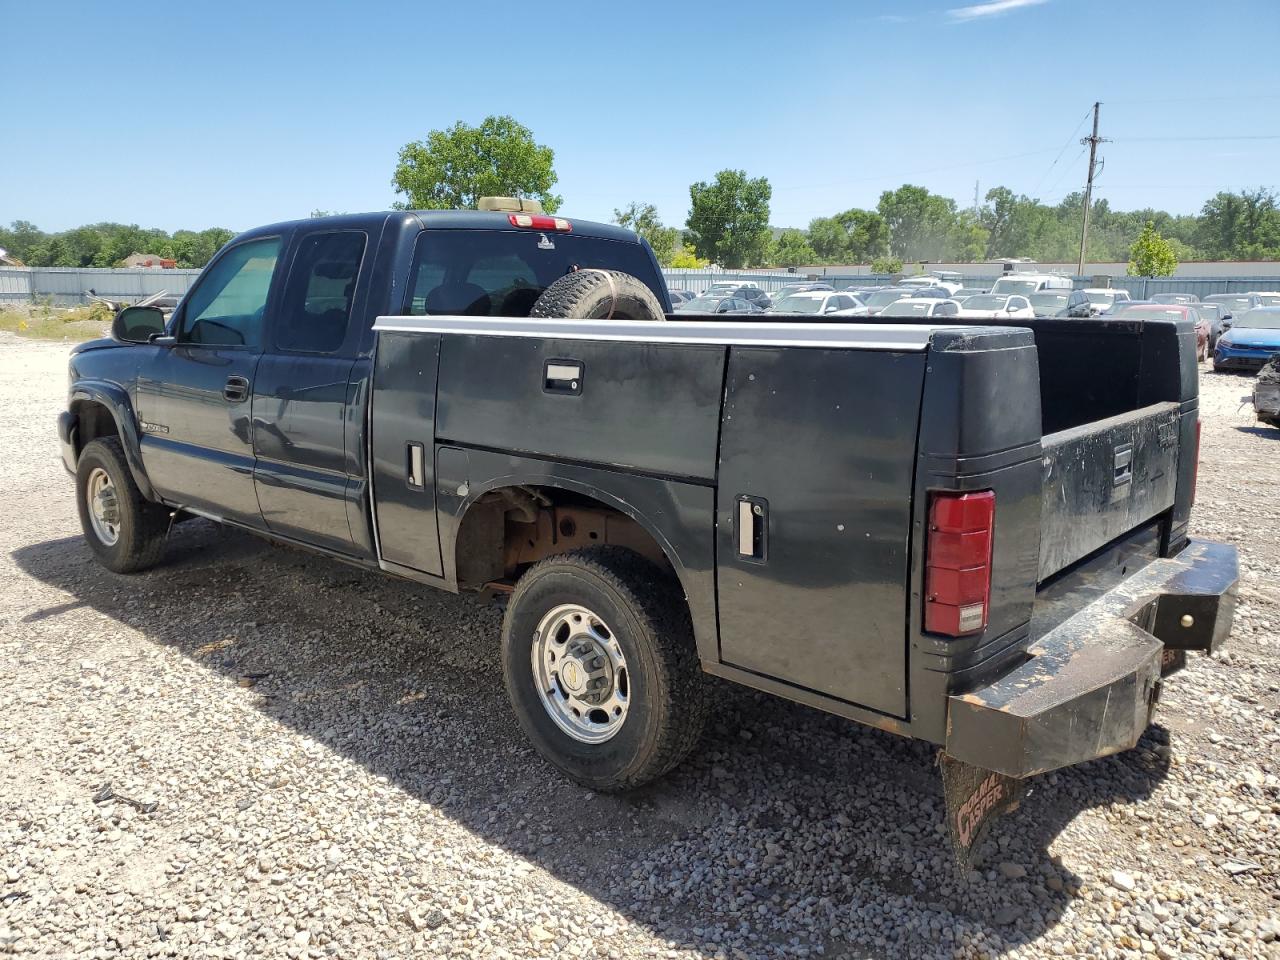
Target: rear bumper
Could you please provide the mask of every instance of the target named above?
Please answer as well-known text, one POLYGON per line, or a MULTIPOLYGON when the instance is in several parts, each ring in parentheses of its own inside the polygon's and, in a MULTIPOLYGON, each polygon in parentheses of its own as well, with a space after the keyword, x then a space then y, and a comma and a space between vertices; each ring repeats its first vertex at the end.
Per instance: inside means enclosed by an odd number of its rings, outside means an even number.
POLYGON ((1014 778, 1022 778, 1133 748, 1150 721, 1163 675, 1179 668, 1189 650, 1209 652, 1219 647, 1231 628, 1237 587, 1238 561, 1234 546, 1194 540, 1178 556, 1156 560, 1034 642, 1027 660, 988 686, 949 697, 946 753, 958 760, 1014 778))
POLYGON ((63 411, 59 414, 57 424, 61 450, 61 457, 64 467, 68 473, 75 474, 76 468, 75 434, 77 427, 77 417, 69 411, 63 411))

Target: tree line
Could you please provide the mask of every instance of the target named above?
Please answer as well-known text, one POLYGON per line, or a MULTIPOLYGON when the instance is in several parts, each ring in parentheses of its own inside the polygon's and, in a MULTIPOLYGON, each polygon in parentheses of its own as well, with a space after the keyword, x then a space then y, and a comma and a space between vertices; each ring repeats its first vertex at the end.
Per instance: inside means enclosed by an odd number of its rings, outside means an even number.
MULTIPOLYGON (((1083 197, 1079 191, 1052 205, 998 185, 975 207, 961 207, 953 200, 911 183, 882 193, 874 209, 850 208, 811 220, 807 227, 771 227, 772 188, 767 178, 729 168, 689 186, 690 208, 683 227, 663 225, 655 205, 637 201, 615 210, 614 221, 637 232, 649 242, 662 265, 687 268, 713 263, 729 268, 871 263, 879 272, 897 272, 904 263, 939 260, 969 262, 1018 257, 1050 262, 1077 258, 1083 197)), ((401 209, 473 208, 480 196, 517 196, 538 199, 549 214, 560 208, 553 148, 537 143, 531 130, 509 116, 489 117, 476 127, 460 122, 402 147, 391 179, 401 209)), ((1129 261, 1136 241, 1161 241, 1163 260, 1280 260, 1280 199, 1272 188, 1216 193, 1196 215, 1176 215, 1152 208, 1118 212, 1103 198, 1092 203, 1087 260, 1129 261)), ((99 223, 47 234, 28 222, 18 221, 0 232, 0 247, 31 266, 111 267, 135 252, 175 259, 181 267, 203 267, 233 233, 225 229, 166 231, 116 223, 99 223)))
POLYGON ((28 221, 15 221, 7 229, 0 226, 0 249, 29 266, 72 267, 116 267, 135 252, 176 260, 177 267, 200 268, 235 234, 224 228, 210 228, 198 231, 179 230, 171 234, 163 230, 109 222, 91 224, 60 232, 46 233, 28 221))

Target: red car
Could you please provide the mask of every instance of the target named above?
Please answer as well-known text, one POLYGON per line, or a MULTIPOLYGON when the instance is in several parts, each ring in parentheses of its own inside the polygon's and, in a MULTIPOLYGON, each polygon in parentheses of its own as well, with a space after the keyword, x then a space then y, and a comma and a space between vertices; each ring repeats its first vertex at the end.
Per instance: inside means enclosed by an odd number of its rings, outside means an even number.
POLYGON ((1197 344, 1197 360, 1202 362, 1208 359, 1211 322, 1208 317, 1200 313, 1193 304, 1165 304, 1152 301, 1133 301, 1117 304, 1107 315, 1108 317, 1141 318, 1191 318, 1195 324, 1197 344))

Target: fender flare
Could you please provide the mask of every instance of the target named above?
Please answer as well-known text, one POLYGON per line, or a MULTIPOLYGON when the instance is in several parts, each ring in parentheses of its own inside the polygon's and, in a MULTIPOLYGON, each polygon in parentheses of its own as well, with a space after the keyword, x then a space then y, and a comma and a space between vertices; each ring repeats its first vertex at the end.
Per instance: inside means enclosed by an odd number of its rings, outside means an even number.
POLYGON ((147 475, 142 459, 138 423, 128 393, 119 385, 104 381, 79 381, 72 386, 68 410, 78 417, 80 407, 87 404, 98 404, 107 409, 113 417, 129 469, 143 496, 149 500, 157 501, 157 497, 147 475))

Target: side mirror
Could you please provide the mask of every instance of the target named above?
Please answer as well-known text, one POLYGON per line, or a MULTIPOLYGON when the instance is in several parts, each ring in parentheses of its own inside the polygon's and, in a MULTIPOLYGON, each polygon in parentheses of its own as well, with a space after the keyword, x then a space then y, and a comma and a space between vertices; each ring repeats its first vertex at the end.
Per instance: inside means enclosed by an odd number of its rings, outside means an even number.
POLYGON ((128 343, 148 343, 151 337, 165 334, 165 322, 162 310, 158 307, 144 306, 129 306, 119 311, 114 318, 111 328, 111 338, 128 343))
POLYGON ((1225 330, 1231 328, 1233 322, 1230 317, 1224 317, 1221 324, 1222 329, 1225 330))

